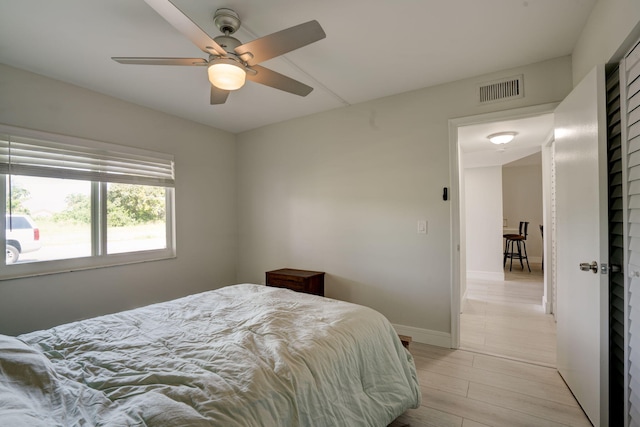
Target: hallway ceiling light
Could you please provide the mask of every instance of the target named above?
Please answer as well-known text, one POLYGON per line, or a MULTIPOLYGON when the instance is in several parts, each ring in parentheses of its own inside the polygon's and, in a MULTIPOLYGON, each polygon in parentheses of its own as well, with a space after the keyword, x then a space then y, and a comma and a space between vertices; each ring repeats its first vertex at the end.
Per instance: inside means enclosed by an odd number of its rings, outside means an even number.
POLYGON ((495 133, 487 136, 488 139, 494 144, 505 144, 510 142, 515 138, 516 132, 498 132, 500 133, 495 133))

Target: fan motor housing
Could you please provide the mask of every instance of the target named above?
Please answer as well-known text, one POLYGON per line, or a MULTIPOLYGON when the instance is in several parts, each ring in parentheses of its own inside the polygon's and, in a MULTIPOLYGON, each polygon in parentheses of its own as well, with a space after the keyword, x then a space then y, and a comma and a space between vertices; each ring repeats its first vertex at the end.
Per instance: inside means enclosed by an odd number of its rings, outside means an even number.
POLYGON ((227 53, 235 54, 234 49, 242 44, 239 40, 233 37, 224 35, 226 36, 219 36, 214 38, 214 41, 219 44, 223 48, 224 48, 227 53))
POLYGON ((226 35, 232 34, 236 32, 240 27, 241 23, 239 16, 236 12, 231 9, 225 8, 220 8, 215 11, 214 17, 214 22, 220 31, 226 35))

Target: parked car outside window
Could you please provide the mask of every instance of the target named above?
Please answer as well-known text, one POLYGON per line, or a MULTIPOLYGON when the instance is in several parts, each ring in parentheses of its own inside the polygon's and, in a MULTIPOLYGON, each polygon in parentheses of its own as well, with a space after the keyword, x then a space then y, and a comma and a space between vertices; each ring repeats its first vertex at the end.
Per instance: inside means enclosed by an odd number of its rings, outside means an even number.
POLYGON ((12 264, 18 261, 20 254, 36 251, 41 248, 40 233, 39 229, 33 220, 28 215, 22 215, 15 214, 6 216, 6 264, 12 264))

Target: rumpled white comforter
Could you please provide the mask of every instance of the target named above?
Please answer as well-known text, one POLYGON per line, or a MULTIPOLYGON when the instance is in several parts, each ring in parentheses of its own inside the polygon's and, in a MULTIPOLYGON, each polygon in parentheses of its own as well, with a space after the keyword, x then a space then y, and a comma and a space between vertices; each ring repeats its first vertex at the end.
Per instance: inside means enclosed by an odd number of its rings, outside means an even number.
POLYGON ((14 337, 0 336, 0 426, 61 426, 84 425, 117 426, 385 426, 409 408, 418 407, 421 398, 413 358, 402 346, 391 324, 376 311, 357 305, 265 286, 242 284, 228 287, 142 308, 86 320, 14 337))

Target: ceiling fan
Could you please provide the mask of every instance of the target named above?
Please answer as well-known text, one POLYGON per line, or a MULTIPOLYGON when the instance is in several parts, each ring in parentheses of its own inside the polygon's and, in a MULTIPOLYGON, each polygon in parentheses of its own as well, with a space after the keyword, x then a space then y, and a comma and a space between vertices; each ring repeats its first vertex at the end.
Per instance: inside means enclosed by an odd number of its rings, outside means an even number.
POLYGON ((208 55, 208 59, 198 58, 149 57, 111 57, 116 61, 123 64, 156 65, 207 66, 211 89, 210 101, 212 105, 225 103, 230 92, 240 88, 245 84, 245 79, 301 96, 307 96, 314 88, 284 75, 259 65, 263 61, 276 57, 325 38, 326 34, 318 22, 314 20, 265 36, 244 44, 230 35, 237 31, 241 23, 237 12, 227 8, 219 8, 214 15, 214 22, 223 34, 213 39, 169 0, 145 0, 146 3, 208 55))

